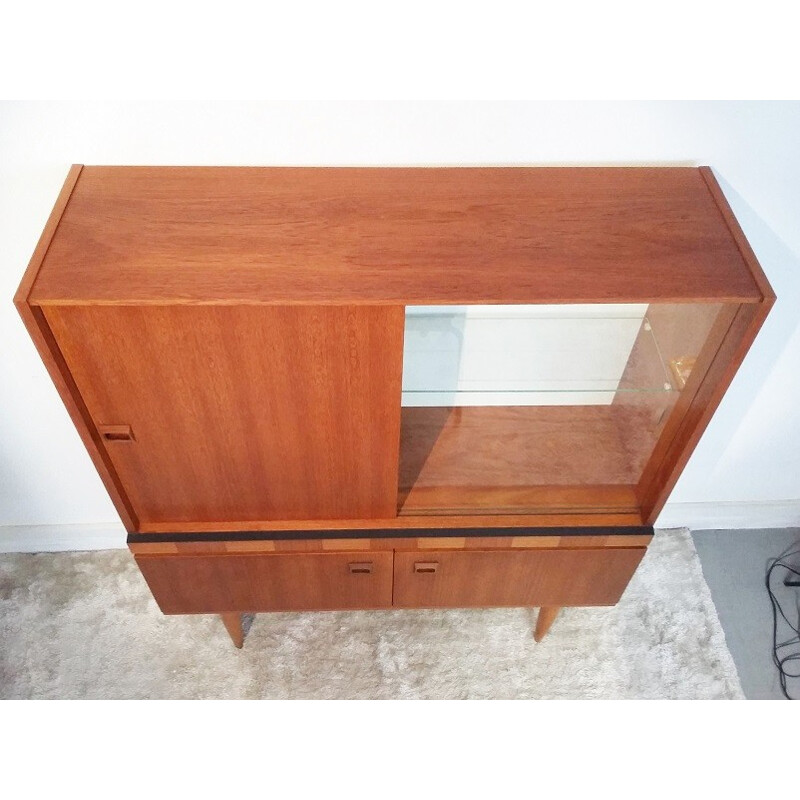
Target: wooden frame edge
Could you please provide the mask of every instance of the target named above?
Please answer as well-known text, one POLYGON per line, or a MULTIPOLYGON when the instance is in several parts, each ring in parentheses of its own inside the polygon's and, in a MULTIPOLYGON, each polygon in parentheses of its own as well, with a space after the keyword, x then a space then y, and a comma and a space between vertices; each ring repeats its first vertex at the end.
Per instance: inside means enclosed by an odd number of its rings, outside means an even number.
POLYGON ((425 516, 401 516, 383 519, 286 520, 269 520, 161 522, 147 521, 141 523, 138 533, 142 535, 174 535, 178 537, 197 533, 232 534, 301 530, 393 529, 401 532, 413 528, 445 531, 450 529, 465 528, 475 529, 480 528, 591 528, 613 526, 628 528, 640 527, 644 524, 639 514, 548 514, 528 515, 507 514, 503 515, 425 516))
POLYGON ((456 531, 454 536, 439 536, 419 530, 391 531, 386 530, 346 531, 346 538, 337 538, 335 531, 319 531, 317 537, 309 536, 310 530, 297 534, 272 532, 232 534, 219 533, 194 534, 189 536, 132 534, 127 539, 128 549, 135 555, 238 555, 383 551, 413 551, 423 553, 433 550, 506 550, 559 549, 566 550, 647 548, 653 539, 653 527, 640 526, 625 533, 623 528, 599 528, 594 532, 574 532, 564 536, 559 529, 550 529, 538 534, 529 529, 520 535, 513 529, 492 530, 482 529, 466 535, 464 530, 456 531))
POLYGON ((670 443, 659 467, 651 479, 649 492, 642 501, 642 518, 645 525, 653 525, 666 502, 680 475, 723 398, 771 308, 772 303, 766 301, 759 303, 741 303, 727 331, 701 384, 686 411, 683 422, 670 443))
POLYGON ((646 524, 653 525, 732 381, 776 299, 775 294, 759 262, 710 167, 701 165, 698 170, 761 296, 759 300, 740 303, 706 373, 702 382, 685 413, 686 424, 681 424, 668 446, 660 465, 653 474, 641 503, 642 520, 646 524))
POLYGON ((764 302, 770 307, 774 303, 776 296, 757 258, 716 179, 711 168, 707 166, 700 166, 699 171, 734 241, 762 296, 764 302))
POLYGON ((32 289, 47 252, 82 171, 84 165, 74 164, 69 171, 29 262, 14 297, 14 304, 19 310, 22 304, 27 304, 32 289))
POLYGON ((74 383, 42 309, 31 303, 30 296, 41 266, 56 232, 82 170, 82 165, 72 165, 14 297, 14 304, 42 361, 84 444, 128 532, 138 529, 138 520, 107 455, 103 449, 84 403, 74 383))

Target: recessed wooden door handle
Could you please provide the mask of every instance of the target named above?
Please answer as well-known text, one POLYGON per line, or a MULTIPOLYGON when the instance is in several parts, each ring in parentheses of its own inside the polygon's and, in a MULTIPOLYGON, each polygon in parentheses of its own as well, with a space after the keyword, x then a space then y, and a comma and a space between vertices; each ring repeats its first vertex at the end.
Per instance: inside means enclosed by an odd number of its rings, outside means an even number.
POLYGON ((132 429, 129 425, 98 425, 98 429, 103 439, 107 441, 135 441, 132 429))
POLYGON ((415 562, 414 567, 414 573, 437 573, 439 566, 439 562, 415 562))
POLYGON ((373 562, 354 562, 349 564, 349 572, 352 574, 368 574, 372 573, 373 569, 373 562))

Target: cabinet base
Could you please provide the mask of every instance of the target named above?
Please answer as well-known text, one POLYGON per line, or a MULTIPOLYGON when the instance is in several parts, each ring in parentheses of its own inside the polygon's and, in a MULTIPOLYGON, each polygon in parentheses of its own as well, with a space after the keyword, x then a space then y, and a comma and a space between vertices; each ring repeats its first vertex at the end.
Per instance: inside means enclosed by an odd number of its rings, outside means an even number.
POLYGON ((219 614, 237 648, 243 646, 242 614, 282 611, 302 611, 436 608, 523 607, 540 609, 533 638, 540 642, 563 606, 609 606, 617 603, 646 551, 653 530, 637 527, 628 529, 591 528, 551 530, 528 530, 482 529, 467 537, 465 531, 417 530, 418 537, 387 536, 383 530, 339 531, 311 540, 294 531, 269 538, 224 534, 191 534, 174 536, 131 534, 129 545, 161 611, 168 614, 219 614))
POLYGON ((561 609, 560 607, 542 607, 539 611, 534 633, 534 639, 537 643, 542 640, 549 630, 561 609))
MULTIPOLYGON (((561 607, 543 607, 539 609, 533 638, 538 643, 544 638, 561 610, 561 607)), ((235 613, 219 615, 228 632, 235 647, 239 649, 243 648, 244 640, 243 615, 235 613)))
POLYGON ((239 649, 243 648, 244 638, 242 615, 237 613, 221 614, 220 616, 231 638, 235 647, 239 649))

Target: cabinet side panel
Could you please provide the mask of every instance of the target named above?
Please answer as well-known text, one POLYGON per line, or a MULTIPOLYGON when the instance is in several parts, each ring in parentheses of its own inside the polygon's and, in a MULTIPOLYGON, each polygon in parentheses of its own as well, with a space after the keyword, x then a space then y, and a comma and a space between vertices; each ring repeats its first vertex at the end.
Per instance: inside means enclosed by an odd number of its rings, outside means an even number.
POLYGON ((139 530, 139 522, 123 486, 105 449, 85 403, 42 311, 39 307, 19 303, 18 310, 45 366, 117 511, 128 532, 139 530))
POLYGON ((21 313, 21 306, 27 303, 31 291, 39 272, 40 268, 54 237, 82 171, 82 165, 73 165, 70 169, 58 197, 45 226, 15 295, 14 301, 21 313))
MULTIPOLYGON (((677 406, 674 413, 677 419, 669 437, 664 437, 647 467, 639 486, 643 521, 647 524, 654 524, 677 480, 724 395, 767 315, 772 304, 771 299, 758 304, 742 304, 737 307, 727 307, 720 316, 716 327, 728 326, 708 368, 701 364, 703 356, 697 361, 702 367, 702 380, 694 392, 686 395, 686 407, 677 406)), ((715 340, 712 334, 710 342, 715 340)))
POLYGON ((30 302, 30 295, 43 261, 59 228, 62 217, 69 203, 82 172, 82 165, 73 165, 70 169, 14 297, 14 303, 38 353, 66 408, 128 532, 138 530, 138 522, 109 460, 101 444, 82 399, 41 309, 30 302))
POLYGON ((713 174, 712 170, 708 167, 700 167, 699 171, 726 225, 740 253, 763 297, 771 307, 775 299, 775 294, 756 256, 713 174))
POLYGON ((228 521, 254 519, 373 518, 394 516, 396 506, 403 323, 403 307, 388 307, 130 306, 51 306, 45 312, 96 426, 107 433, 104 445, 142 522, 228 521))

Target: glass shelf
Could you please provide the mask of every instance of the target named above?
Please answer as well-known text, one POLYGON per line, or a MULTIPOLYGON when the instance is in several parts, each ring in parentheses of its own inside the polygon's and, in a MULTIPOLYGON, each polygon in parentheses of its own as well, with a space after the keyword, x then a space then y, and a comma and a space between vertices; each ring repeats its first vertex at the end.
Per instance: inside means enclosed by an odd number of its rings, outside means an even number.
POLYGON ((407 308, 404 355, 403 406, 604 405, 612 402, 617 392, 674 392, 673 379, 661 356, 646 313, 647 305, 616 306, 412 307, 407 308), (626 379, 626 367, 636 361, 636 369, 630 368, 626 379))
POLYGON ((407 307, 403 375, 399 508, 400 514, 555 513, 582 511, 633 513, 638 506, 637 485, 673 409, 690 379, 721 305, 699 304, 424 307, 407 307))

